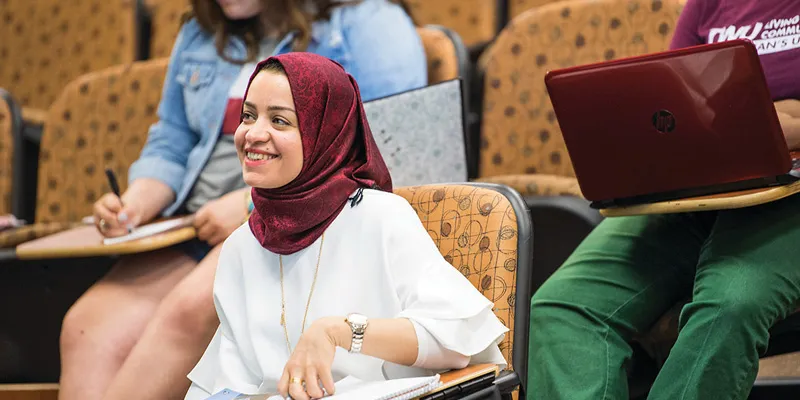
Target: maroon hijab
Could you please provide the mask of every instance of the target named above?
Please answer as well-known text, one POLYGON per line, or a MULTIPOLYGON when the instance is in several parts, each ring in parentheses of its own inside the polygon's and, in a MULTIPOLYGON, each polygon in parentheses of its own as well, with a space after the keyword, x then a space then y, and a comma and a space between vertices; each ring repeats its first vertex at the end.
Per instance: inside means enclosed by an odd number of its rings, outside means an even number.
POLYGON ((274 189, 252 188, 252 196, 255 208, 249 220, 250 229, 262 246, 272 252, 285 255, 294 253, 310 245, 317 240, 345 206, 349 196, 359 188, 374 188, 392 192, 391 178, 369 128, 356 81, 337 63, 321 56, 310 53, 294 52, 270 58, 261 62, 250 79, 247 90, 264 63, 274 58, 284 67, 291 88, 299 124, 303 151, 303 164, 300 174, 287 185, 274 189))

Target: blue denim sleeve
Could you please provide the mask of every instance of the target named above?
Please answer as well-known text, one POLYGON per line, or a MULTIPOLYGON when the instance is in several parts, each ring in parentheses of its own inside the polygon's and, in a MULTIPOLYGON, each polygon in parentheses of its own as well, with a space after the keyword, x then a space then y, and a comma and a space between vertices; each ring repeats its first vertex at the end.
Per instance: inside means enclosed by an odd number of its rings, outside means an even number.
POLYGON ((401 92, 427 86, 427 63, 423 45, 411 20, 399 6, 383 0, 368 0, 365 4, 347 9, 342 16, 342 27, 348 59, 341 63, 357 81, 364 101, 384 97, 401 92))
POLYGON ((198 34, 200 29, 196 22, 192 20, 183 25, 171 54, 163 88, 161 100, 157 112, 159 120, 150 127, 147 140, 137 161, 132 164, 129 171, 129 182, 142 178, 150 178, 158 180, 166 184, 175 192, 179 192, 183 180, 186 173, 186 166, 189 153, 198 141, 197 135, 190 130, 185 111, 182 86, 175 80, 180 68, 180 55, 194 36, 198 34))

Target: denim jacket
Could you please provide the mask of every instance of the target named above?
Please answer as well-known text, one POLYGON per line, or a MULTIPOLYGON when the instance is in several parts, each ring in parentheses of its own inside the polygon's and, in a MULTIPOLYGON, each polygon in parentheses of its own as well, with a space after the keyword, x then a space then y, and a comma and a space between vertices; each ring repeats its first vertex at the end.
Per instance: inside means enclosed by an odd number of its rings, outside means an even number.
MULTIPOLYGON (((219 137, 230 89, 241 70, 241 66, 227 62, 217 55, 212 35, 202 29, 195 20, 189 20, 181 29, 172 52, 158 110, 159 121, 151 126, 146 143, 138 159, 129 169, 129 182, 141 178, 152 178, 167 184, 176 194, 176 200, 162 212, 166 216, 172 215, 182 206, 210 155, 219 137)), ((317 21, 312 25, 311 42, 307 50, 339 62, 357 81, 364 101, 425 86, 427 82, 427 65, 423 46, 410 19, 399 6, 384 0, 364 0, 360 4, 333 8, 329 20, 317 21)), ((225 50, 232 59, 243 59, 247 53, 242 40, 232 39, 225 50)), ((294 33, 290 33, 279 42, 273 54, 290 53, 294 33)))

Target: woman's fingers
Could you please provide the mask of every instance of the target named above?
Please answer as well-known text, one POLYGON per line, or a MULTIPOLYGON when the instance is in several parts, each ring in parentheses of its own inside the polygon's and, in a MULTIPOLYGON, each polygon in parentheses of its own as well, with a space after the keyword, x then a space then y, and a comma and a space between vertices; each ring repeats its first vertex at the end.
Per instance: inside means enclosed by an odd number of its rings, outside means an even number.
POLYGON ((313 399, 317 399, 322 398, 324 394, 320 386, 319 379, 316 369, 312 366, 308 366, 305 373, 304 377, 305 381, 305 390, 309 397, 313 399))
POLYGON ((208 223, 201 226, 197 229, 197 238, 202 241, 209 242, 213 235, 215 231, 214 225, 208 223))
POLYGON ((106 194, 94 204, 93 209, 95 224, 98 229, 103 235, 108 237, 124 235, 128 232, 122 227, 118 220, 117 212, 122 208, 118 198, 112 194, 106 194))
POLYGON ((285 368, 281 377, 278 382, 277 389, 281 397, 285 398, 289 396, 289 374, 287 369, 285 368))
POLYGON ((320 369, 318 372, 320 381, 322 385, 326 392, 325 395, 333 395, 335 391, 335 385, 334 381, 330 367, 324 369, 320 369))
POLYGON ((296 370, 295 372, 290 374, 288 387, 289 391, 289 397, 294 400, 311 400, 306 392, 306 385, 308 385, 303 374, 302 370, 296 370))

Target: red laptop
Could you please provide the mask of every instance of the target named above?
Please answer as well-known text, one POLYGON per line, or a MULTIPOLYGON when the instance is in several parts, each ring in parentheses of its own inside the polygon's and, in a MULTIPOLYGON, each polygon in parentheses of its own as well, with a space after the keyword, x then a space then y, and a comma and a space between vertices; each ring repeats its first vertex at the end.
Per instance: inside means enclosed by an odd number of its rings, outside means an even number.
POLYGON ((749 41, 737 40, 552 71, 547 74, 545 81, 582 192, 595 209, 653 202, 789 184, 800 178, 800 171, 795 171, 766 82, 756 49, 749 41))

